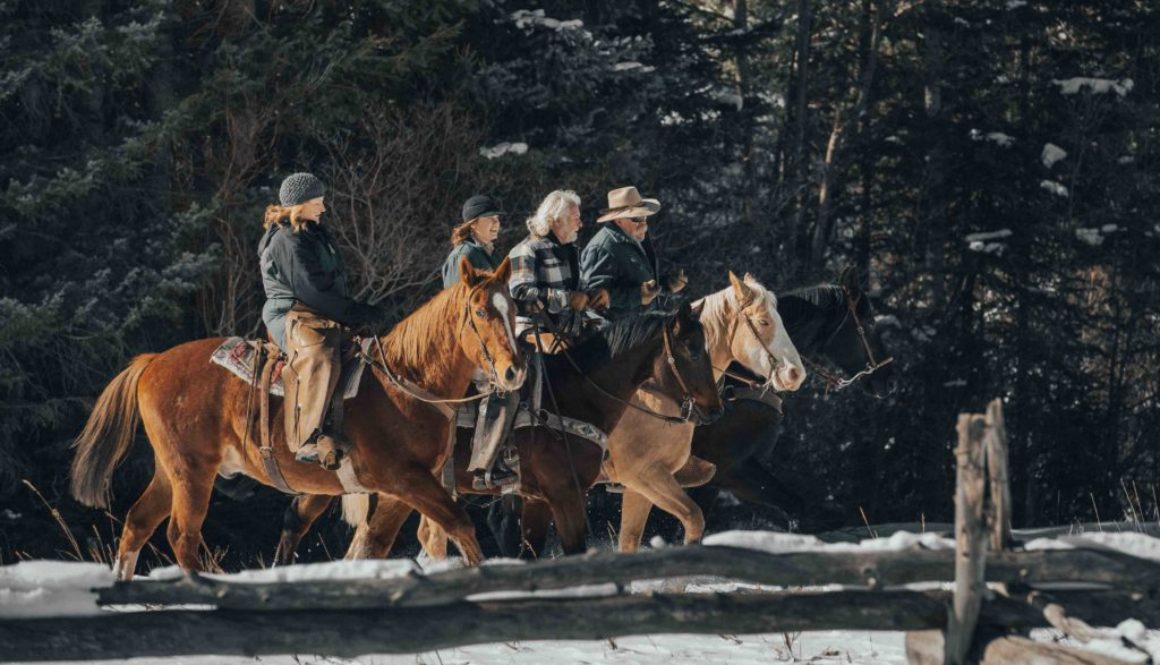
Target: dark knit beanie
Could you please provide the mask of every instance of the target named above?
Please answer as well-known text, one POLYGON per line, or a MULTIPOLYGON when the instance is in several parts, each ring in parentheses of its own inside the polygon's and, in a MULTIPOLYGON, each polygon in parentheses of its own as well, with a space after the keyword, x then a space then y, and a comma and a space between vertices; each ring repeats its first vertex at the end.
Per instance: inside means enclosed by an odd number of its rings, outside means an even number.
POLYGON ((485 217, 504 214, 500 211, 498 206, 491 197, 484 195, 476 195, 471 197, 464 203, 461 214, 462 216, 462 222, 468 222, 481 217, 485 217))
POLYGON ((280 203, 284 206, 298 205, 315 198, 322 197, 326 191, 322 182, 312 174, 300 171, 289 176, 282 182, 279 192, 280 203))

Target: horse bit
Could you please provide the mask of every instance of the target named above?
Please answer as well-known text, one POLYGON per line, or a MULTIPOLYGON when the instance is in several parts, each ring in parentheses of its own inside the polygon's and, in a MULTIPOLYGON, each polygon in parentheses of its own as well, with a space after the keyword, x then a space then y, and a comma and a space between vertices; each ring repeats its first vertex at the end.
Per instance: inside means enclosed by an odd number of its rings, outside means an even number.
POLYGON ((827 393, 832 390, 836 392, 845 389, 862 378, 870 375, 893 362, 894 358, 889 356, 880 361, 876 361, 871 347, 868 341, 864 325, 856 310, 856 306, 861 297, 857 300, 852 300, 848 289, 843 288, 843 294, 848 309, 841 322, 819 348, 824 349, 842 329, 848 319, 853 318, 867 361, 866 366, 850 378, 840 378, 827 371, 815 362, 802 355, 803 360, 811 365, 811 369, 827 382, 827 393))

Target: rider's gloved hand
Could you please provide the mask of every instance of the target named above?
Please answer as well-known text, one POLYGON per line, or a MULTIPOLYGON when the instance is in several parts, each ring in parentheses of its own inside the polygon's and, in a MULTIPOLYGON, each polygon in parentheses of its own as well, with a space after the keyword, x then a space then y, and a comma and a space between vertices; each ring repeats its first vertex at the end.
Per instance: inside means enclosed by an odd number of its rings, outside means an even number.
POLYGON ((609 307, 610 303, 610 294, 608 290, 603 288, 599 288, 588 292, 588 307, 598 310, 603 310, 609 307))
POLYGON ((568 305, 570 309, 576 312, 580 312, 586 309, 589 303, 589 295, 582 291, 570 291, 568 298, 568 305))
POLYGON ((684 289, 688 283, 688 279, 683 268, 677 272, 667 275, 664 280, 667 289, 672 293, 678 293, 684 289))
POLYGON ((660 288, 656 281, 657 280, 649 280, 641 284, 641 303, 645 306, 649 305, 660 293, 660 288))

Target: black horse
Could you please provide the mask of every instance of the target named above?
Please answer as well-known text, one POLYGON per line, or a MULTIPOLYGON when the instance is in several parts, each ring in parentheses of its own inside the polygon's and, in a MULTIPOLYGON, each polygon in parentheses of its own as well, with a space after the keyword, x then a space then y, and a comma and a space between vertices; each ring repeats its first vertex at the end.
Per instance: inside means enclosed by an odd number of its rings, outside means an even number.
MULTIPOLYGON (((895 370, 875 320, 873 308, 852 269, 844 270, 837 284, 825 284, 793 290, 778 296, 778 311, 795 346, 809 367, 814 381, 825 382, 831 391, 854 386, 879 399, 896 391, 895 370)), ((801 495, 772 474, 761 460, 769 460, 781 433, 782 411, 765 401, 741 397, 727 401, 724 415, 711 425, 696 427, 692 444, 693 454, 717 465, 716 474, 707 486, 689 492, 708 514, 720 491, 727 490, 743 502, 767 508, 781 521, 800 520, 807 510, 801 495)), ((488 524, 504 557, 520 555, 519 500, 494 503, 488 512, 488 524)), ((604 513, 608 502, 592 496, 597 511, 604 513)), ((801 524, 822 526, 833 518, 824 517, 801 524)), ((744 383, 727 378, 727 384, 739 389, 744 383)), ((733 366, 731 374, 745 372, 738 366, 733 366)))

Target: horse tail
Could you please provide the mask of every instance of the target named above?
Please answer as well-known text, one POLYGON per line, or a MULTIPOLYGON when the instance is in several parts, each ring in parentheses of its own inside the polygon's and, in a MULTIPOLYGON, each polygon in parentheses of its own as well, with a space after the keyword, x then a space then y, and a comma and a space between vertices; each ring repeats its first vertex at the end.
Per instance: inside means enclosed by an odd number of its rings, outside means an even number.
POLYGON ((370 511, 370 496, 367 494, 346 494, 341 497, 342 505, 342 516, 344 521, 348 524, 356 528, 363 525, 367 521, 370 511))
POLYGON ((70 470, 71 491, 75 499, 81 503, 96 508, 108 508, 112 472, 125 456, 132 444, 138 420, 137 386, 143 372, 158 354, 152 353, 137 355, 125 369, 112 380, 100 395, 84 428, 73 444, 76 451, 70 470))

